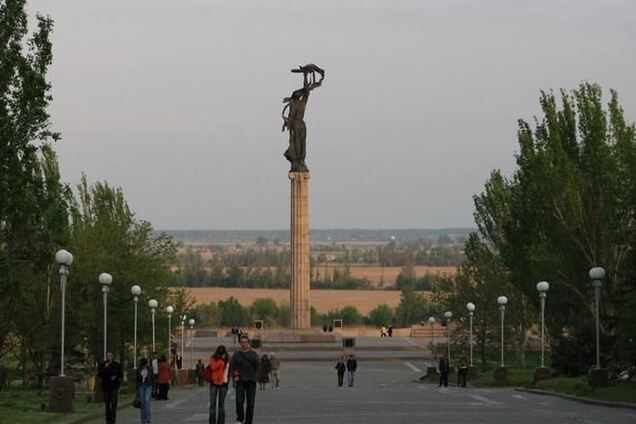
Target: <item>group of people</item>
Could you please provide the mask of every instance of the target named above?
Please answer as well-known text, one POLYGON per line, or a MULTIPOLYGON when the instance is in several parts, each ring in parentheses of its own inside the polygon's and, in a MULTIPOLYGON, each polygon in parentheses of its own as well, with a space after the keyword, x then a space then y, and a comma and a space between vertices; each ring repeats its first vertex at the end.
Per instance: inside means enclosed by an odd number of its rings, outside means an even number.
MULTIPOLYGON (((450 370, 450 362, 448 356, 444 355, 439 361, 438 365, 438 369, 440 376, 439 387, 448 387, 448 377, 450 370)), ((457 378, 457 386, 466 387, 466 383, 469 366, 467 362, 466 358, 462 358, 458 367, 457 378)))
POLYGON ((345 362, 345 357, 340 357, 335 367, 337 372, 338 384, 339 388, 343 386, 345 371, 346 371, 348 379, 348 386, 351 387, 354 385, 354 378, 355 372, 357 368, 357 361, 353 355, 349 355, 345 362))
POLYGON ((380 337, 392 337, 393 333, 393 329, 392 325, 389 325, 388 328, 386 326, 382 326, 380 332, 380 337))

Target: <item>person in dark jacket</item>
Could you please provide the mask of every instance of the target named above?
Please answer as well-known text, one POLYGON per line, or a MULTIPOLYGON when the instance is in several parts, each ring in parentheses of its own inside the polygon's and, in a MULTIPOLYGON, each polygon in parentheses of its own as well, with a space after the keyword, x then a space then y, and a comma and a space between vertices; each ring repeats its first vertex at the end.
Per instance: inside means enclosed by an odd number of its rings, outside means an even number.
POLYGON ((142 358, 136 371, 136 380, 137 397, 140 403, 140 415, 142 424, 151 423, 151 415, 150 406, 151 396, 154 389, 155 382, 153 370, 151 365, 146 358, 142 358))
POLYGON ((116 424, 116 417, 118 397, 118 393, 123 374, 121 366, 118 362, 114 361, 114 356, 112 352, 107 352, 106 359, 99 367, 98 374, 101 380, 101 385, 105 406, 105 416, 106 424, 116 424))
POLYGON ((445 356, 440 359, 438 366, 439 371, 440 375, 439 387, 443 386, 442 385, 443 383, 444 387, 448 387, 448 376, 450 368, 449 360, 447 355, 443 355, 445 356))
POLYGON ((457 385, 461 387, 466 387, 467 374, 468 372, 469 367, 466 358, 462 358, 458 367, 457 380, 457 385))
POLYGON ((196 379, 199 386, 203 386, 204 384, 203 374, 204 374, 205 365, 203 364, 201 359, 198 359, 195 370, 196 379))
POLYGON ((348 386, 351 387, 354 385, 354 374, 357 368, 357 361, 354 357, 353 355, 350 355, 346 363, 347 374, 348 378, 348 386))
POLYGON ((343 385, 344 375, 346 370, 346 366, 344 362, 343 357, 340 357, 335 367, 337 371, 338 383, 339 388, 343 385))
POLYGON ((229 374, 233 376, 238 373, 237 379, 235 387, 236 391, 236 405, 237 421, 246 424, 252 424, 253 422, 255 396, 256 394, 256 383, 260 375, 260 360, 257 354, 251 349, 251 345, 247 336, 243 336, 240 340, 240 349, 232 356, 229 369, 229 374), (247 399, 247 404, 246 409, 243 405, 247 399))

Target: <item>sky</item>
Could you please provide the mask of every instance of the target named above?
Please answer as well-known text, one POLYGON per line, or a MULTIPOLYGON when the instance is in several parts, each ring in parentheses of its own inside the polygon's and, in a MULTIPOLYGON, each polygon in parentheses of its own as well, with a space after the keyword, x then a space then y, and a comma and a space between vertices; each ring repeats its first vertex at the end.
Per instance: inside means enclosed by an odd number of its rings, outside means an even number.
POLYGON ((480 192, 492 169, 500 169, 508 176, 513 170, 518 118, 530 120, 538 113, 539 90, 574 88, 584 80, 617 90, 629 121, 636 121, 636 0, 554 0, 512 1, 458 0, 322 0, 318 1, 182 0, 30 0, 29 11, 50 15, 56 23, 52 40, 54 59, 50 74, 54 99, 50 109, 54 129, 63 135, 57 146, 63 178, 75 185, 84 171, 91 181, 106 181, 122 188, 133 211, 159 229, 268 229, 289 227, 289 165, 282 155, 288 145, 288 134, 281 132, 282 98, 301 86, 301 77, 288 71, 301 64, 315 63, 327 70, 323 85, 312 93, 307 108, 307 161, 310 171, 310 224, 312 228, 434 228, 474 226, 472 196, 480 192))

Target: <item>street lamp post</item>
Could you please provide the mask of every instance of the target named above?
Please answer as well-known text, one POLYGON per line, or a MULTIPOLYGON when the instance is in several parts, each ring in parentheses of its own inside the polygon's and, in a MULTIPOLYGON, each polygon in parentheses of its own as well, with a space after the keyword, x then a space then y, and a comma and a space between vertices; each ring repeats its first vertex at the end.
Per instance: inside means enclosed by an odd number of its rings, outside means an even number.
POLYGON ((606 274, 604 269, 601 267, 593 267, 589 272, 589 276, 593 283, 595 298, 596 329, 596 369, 601 369, 600 362, 600 293, 602 285, 602 281, 605 277, 606 274))
POLYGON ((194 368, 193 355, 194 335, 194 330, 195 320, 191 318, 189 321, 189 324, 191 332, 191 348, 190 361, 192 368, 194 368))
POLYGON ((545 305, 547 293, 549 289, 549 283, 545 281, 540 281, 542 282, 537 283, 536 287, 539 292, 541 308, 541 367, 543 368, 545 367, 544 356, 545 330, 544 332, 545 309, 545 305))
POLYGON ((73 255, 69 252, 63 249, 56 252, 55 257, 56 262, 60 265, 59 273, 60 275, 61 303, 61 353, 60 376, 65 376, 64 368, 65 364, 65 295, 67 280, 69 269, 73 262, 73 255))
POLYGON ((428 323, 430 324, 431 332, 431 351, 433 351, 433 345, 434 341, 433 334, 433 327, 436 321, 435 317, 432 316, 428 318, 428 323))
POLYGON ((447 356, 449 364, 450 364, 451 352, 451 347, 450 330, 450 326, 452 315, 453 315, 451 311, 447 311, 443 314, 446 320, 447 332, 447 356))
POLYGON ((497 299, 497 303, 499 304, 499 308, 501 312, 501 366, 503 369, 504 365, 504 322, 505 310, 508 299, 506 296, 499 296, 497 299))
POLYGON ((59 272, 60 276, 61 311, 60 372, 59 376, 50 376, 48 383, 48 411, 53 412, 64 413, 73 412, 74 408, 74 384, 71 378, 65 376, 65 296, 67 280, 69 269, 73 262, 73 255, 63 248, 55 253, 55 260, 60 266, 59 272))
POLYGON ((183 362, 184 354, 184 340, 185 328, 185 324, 187 317, 186 315, 182 315, 181 318, 181 359, 183 362))
POLYGON ((107 346, 107 299, 109 290, 113 279, 111 275, 107 273, 101 273, 98 278, 99 283, 102 285, 103 301, 103 314, 104 312, 103 321, 103 357, 104 361, 106 360, 107 346))
POLYGON ((470 367, 473 367, 473 320, 474 312, 476 307, 475 306, 472 302, 465 304, 469 314, 469 345, 470 367))
POLYGON ((131 294, 133 295, 134 307, 134 338, 133 361, 133 368, 137 369, 137 353, 138 349, 137 338, 138 313, 138 305, 139 297, 142 291, 140 286, 136 285, 131 287, 131 294))
POLYGON ((171 346, 171 321, 172 313, 174 312, 174 308, 170 305, 165 308, 168 318, 168 341, 167 348, 168 352, 167 357, 170 358, 171 346))
POLYGON ((156 351, 155 332, 155 320, 156 308, 158 307, 158 303, 156 299, 151 299, 148 301, 148 305, 151 309, 152 332, 152 345, 153 355, 156 351))

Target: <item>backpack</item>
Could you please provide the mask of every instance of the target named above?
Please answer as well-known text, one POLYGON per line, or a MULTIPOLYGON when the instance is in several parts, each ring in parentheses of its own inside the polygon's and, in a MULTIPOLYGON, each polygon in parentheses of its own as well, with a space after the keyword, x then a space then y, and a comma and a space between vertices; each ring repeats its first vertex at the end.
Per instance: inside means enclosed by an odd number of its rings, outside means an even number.
POLYGON ((209 365, 207 365, 204 370, 203 373, 203 380, 207 382, 212 382, 213 380, 213 371, 211 366, 209 365))

